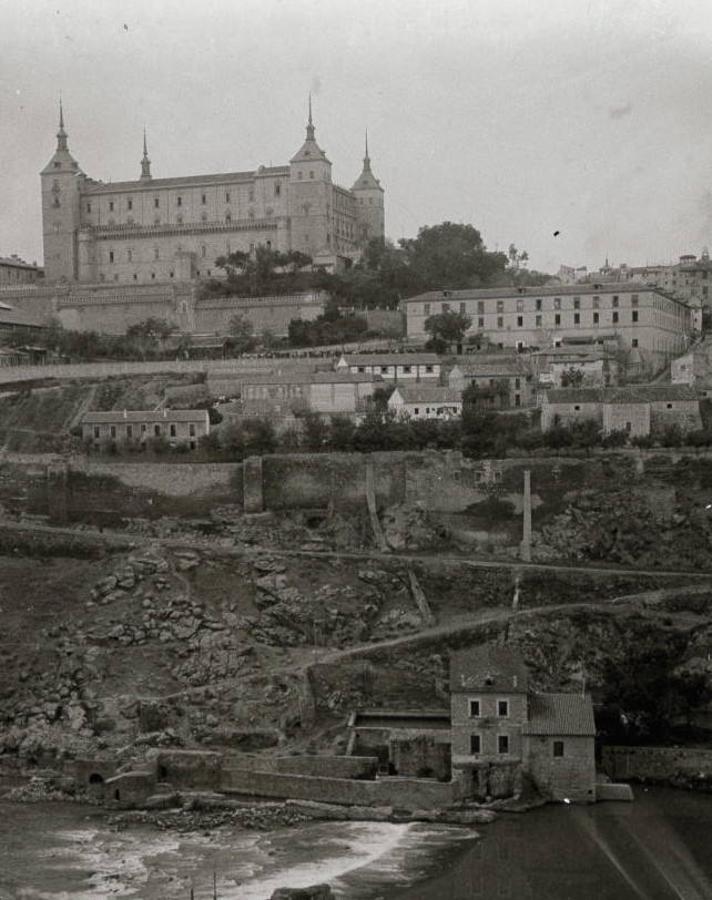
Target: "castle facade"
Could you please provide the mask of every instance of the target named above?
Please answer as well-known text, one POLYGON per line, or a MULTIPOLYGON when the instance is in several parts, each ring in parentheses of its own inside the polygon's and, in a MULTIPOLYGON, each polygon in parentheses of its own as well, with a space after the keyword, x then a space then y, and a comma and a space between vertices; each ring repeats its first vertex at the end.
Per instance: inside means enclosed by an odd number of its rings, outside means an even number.
POLYGON ((384 237, 384 191, 371 169, 367 142, 362 172, 349 190, 332 182, 331 162, 316 141, 310 99, 306 139, 287 165, 260 167, 253 171, 154 179, 145 139, 140 177, 134 181, 106 183, 88 177, 70 153, 61 105, 56 151, 41 174, 44 257, 46 282, 117 283, 125 285, 175 282, 222 276, 215 266, 215 259, 236 251, 253 252, 259 244, 280 252, 299 251, 330 268, 341 258, 356 258, 369 239, 384 237))

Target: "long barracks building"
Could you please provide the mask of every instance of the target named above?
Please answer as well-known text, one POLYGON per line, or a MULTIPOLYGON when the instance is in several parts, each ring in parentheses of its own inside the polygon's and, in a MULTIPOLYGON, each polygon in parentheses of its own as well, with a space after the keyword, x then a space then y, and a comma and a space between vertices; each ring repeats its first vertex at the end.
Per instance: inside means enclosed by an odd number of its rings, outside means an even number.
POLYGON ((288 164, 249 171, 170 178, 153 178, 145 139, 139 180, 107 183, 88 178, 70 153, 61 105, 56 151, 41 174, 45 273, 47 282, 118 283, 125 285, 181 281, 220 275, 214 264, 217 257, 236 251, 251 252, 260 244, 282 252, 297 250, 329 265, 339 257, 354 257, 369 239, 384 236, 384 190, 372 173, 367 142, 363 170, 350 190, 332 183, 331 163, 316 141, 310 100, 306 139, 288 164))
POLYGON ((429 316, 450 310, 467 315, 472 321, 468 334, 481 334, 493 344, 505 348, 525 349, 558 346, 564 343, 616 341, 622 350, 639 351, 642 363, 653 366, 660 365, 687 347, 692 329, 692 310, 687 304, 649 285, 629 283, 517 288, 513 287, 430 292, 405 300, 408 338, 421 339, 426 335, 425 322, 429 316))

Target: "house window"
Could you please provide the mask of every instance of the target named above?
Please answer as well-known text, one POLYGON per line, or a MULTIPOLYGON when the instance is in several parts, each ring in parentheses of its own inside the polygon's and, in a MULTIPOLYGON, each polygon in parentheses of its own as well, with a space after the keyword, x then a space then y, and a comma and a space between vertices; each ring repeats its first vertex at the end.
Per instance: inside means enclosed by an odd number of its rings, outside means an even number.
POLYGON ((499 328, 503 328, 503 318, 502 316, 498 316, 497 321, 497 327, 499 328))
POLYGON ((639 319, 639 317, 638 310, 633 310, 631 316, 632 314, 632 321, 633 323, 637 323, 639 319))
POLYGON ((109 262, 112 263, 114 262, 114 251, 112 250, 113 251, 109 251, 109 262))
POLYGON ((128 439, 133 437, 133 429, 132 425, 127 425, 127 429, 126 430, 128 439))
POLYGON ((414 407, 414 413, 417 417, 418 416, 420 411, 419 408, 420 407, 414 407))
POLYGON ((629 434, 632 430, 632 423, 628 420, 625 424, 625 431, 629 434))
POLYGON ((433 366, 431 365, 426 365, 425 368, 425 372, 428 373, 432 374, 433 372, 433 366))
POLYGON ((109 211, 114 211, 114 201, 110 201, 109 204, 109 211))
POLYGON ((426 316, 430 315, 430 305, 429 303, 425 303, 423 307, 423 312, 426 316))
POLYGON ((555 296, 554 301, 554 309, 558 310, 561 309, 561 298, 555 296))
POLYGON ((380 370, 382 374, 387 374, 388 370, 388 366, 380 366, 380 370))
POLYGON ((159 208, 160 204, 160 202, 159 198, 154 198, 154 208, 159 208))
POLYGON ((170 436, 175 438, 176 434, 176 425, 171 423, 170 428, 170 436))
POLYGON ((521 398, 520 394, 515 394, 515 407, 517 407, 521 406, 521 398))
POLYGON ((281 184, 279 183, 275 183, 274 188, 274 195, 276 196, 280 196, 281 194, 281 184))
POLYGON ((231 196, 229 192, 226 192, 225 197, 225 201, 226 203, 230 203, 231 201, 231 196))
POLYGON ((498 735, 498 754, 509 754, 509 735, 498 735))
MULTIPOLYGON (((639 295, 637 294, 632 294, 631 297, 631 305, 634 306, 638 306, 639 300, 639 295)), ((707 272, 706 274, 705 272, 705 278, 706 276, 707 272)))
POLYGON ((146 432, 147 428, 146 424, 142 424, 141 427, 141 432, 142 434, 146 432))
POLYGON ((580 313, 575 311, 574 316, 574 324, 576 325, 580 325, 580 313))
POLYGON ((497 707, 497 713, 499 717, 509 717, 509 700, 498 700, 497 707))
POLYGON ((633 338, 631 342, 632 347, 637 348, 638 346, 638 340, 637 338, 633 338))
POLYGON ((575 310, 581 309, 580 308, 580 297, 574 297, 573 300, 573 306, 575 310))
POLYGON ((612 306, 616 309, 619 305, 619 299, 618 295, 614 295, 612 299, 612 306))
POLYGON ((480 316, 479 318, 478 316, 478 326, 479 328, 483 328, 485 323, 484 317, 480 316))
POLYGON ((619 322, 619 314, 617 311, 613 311, 612 316, 612 322, 615 324, 619 322))
POLYGON ((554 740, 553 743, 553 757, 564 757, 564 742, 560 740, 554 740))
POLYGON ((100 430, 99 426, 94 426, 93 432, 94 434, 94 438, 97 439, 100 437, 100 430))
POLYGON ((523 301, 522 299, 517 299, 516 306, 517 313, 518 312, 522 312, 524 308, 523 301))
POLYGON ((597 295, 592 298, 592 305, 594 309, 598 309, 600 304, 600 299, 597 295))
POLYGON ((555 316, 555 325, 560 326, 561 324, 561 317, 560 313, 556 313, 555 316))
POLYGON ((127 202, 127 208, 128 210, 132 210, 133 208, 133 202, 130 198, 127 202))
POLYGON ((115 438, 116 436, 116 426, 112 425, 111 427, 110 425, 110 434, 111 438, 115 438))
POLYGON ((189 436, 193 437, 194 436, 196 435, 196 428, 195 424, 190 424, 189 427, 189 436))
POLYGON ((403 367, 403 373, 406 374, 411 374, 412 372, 412 366, 408 365, 403 367))
POLYGON ((203 245, 201 247, 201 257, 204 258, 206 257, 206 247, 207 246, 203 245))
POLYGON ((479 717, 481 713, 480 710, 481 710, 480 699, 469 699, 469 713, 470 717, 479 717))
POLYGON ((448 303, 442 303, 441 308, 443 313, 448 312, 450 309, 450 304, 448 303))
POLYGON ((535 323, 537 327, 541 327, 542 323, 542 316, 540 315, 536 315, 535 318, 535 323))
POLYGON ((87 213, 91 213, 92 210, 91 203, 87 203, 86 207, 86 211, 87 213))
POLYGON ((477 310, 478 314, 484 314, 485 310, 485 306, 484 301, 478 301, 477 306, 477 310))
POLYGON ((517 316, 517 325, 518 327, 522 327, 523 325, 523 316, 517 316))
POLYGON ((127 252, 127 259, 130 263, 132 260, 132 251, 130 248, 127 252))
POLYGON ((157 248, 156 246, 154 249, 154 260, 158 260, 160 255, 158 246, 157 248))
POLYGON ((466 312, 466 303, 464 302, 460 302, 459 306, 459 310, 461 314, 465 314, 466 312))
POLYGON ((177 198, 177 206, 182 206, 182 198, 183 197, 179 196, 177 198))
POLYGON ((470 755, 476 755, 480 754, 481 750, 481 738, 479 734, 474 734, 470 736, 470 755))
POLYGON ((521 379, 518 377, 516 377, 515 380, 515 389, 520 389, 521 385, 521 379))
POLYGON ((542 307, 542 299, 538 298, 535 301, 535 308, 537 311, 541 311, 542 307))
POLYGON ((498 313, 502 313, 504 310, 504 302, 500 300, 498 300, 496 305, 496 309, 498 313))
POLYGON ((159 424, 155 424, 157 425, 154 425, 154 435, 156 436, 160 436, 161 434, 161 427, 159 424))
POLYGON ((201 203, 202 205, 206 205, 207 199, 206 194, 202 194, 201 199, 201 203))
POLYGON ((667 403, 666 405, 667 409, 671 409, 673 408, 673 404, 671 403, 667 403))
POLYGON ((598 324, 599 322, 599 314, 598 312, 594 312, 593 315, 593 322, 594 324, 598 324))
POLYGON ((580 405, 574 405, 574 411, 580 411, 581 408, 580 405))

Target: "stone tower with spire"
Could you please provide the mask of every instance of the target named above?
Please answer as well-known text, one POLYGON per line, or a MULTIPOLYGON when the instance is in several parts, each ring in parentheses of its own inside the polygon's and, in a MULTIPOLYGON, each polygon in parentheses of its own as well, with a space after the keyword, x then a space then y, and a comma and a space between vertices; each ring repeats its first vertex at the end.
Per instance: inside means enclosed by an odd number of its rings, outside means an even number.
POLYGON ((148 156, 147 145, 146 130, 144 126, 143 139, 143 156, 141 162, 141 172, 140 181, 147 181, 152 179, 151 171, 151 161, 148 156))
POLYGON ((57 146, 54 154, 41 173, 42 212, 45 277, 51 281, 75 281, 79 278, 78 243, 81 192, 85 176, 68 150, 68 137, 65 131, 62 102, 60 98, 59 117, 59 129, 57 133, 57 146))
POLYGON ((385 235, 384 202, 384 191, 379 181, 372 172, 368 146, 368 132, 365 134, 365 153, 362 172, 350 190, 356 199, 356 213, 359 245, 364 246, 371 240, 375 238, 383 240, 385 235))
POLYGON ((333 187, 331 173, 331 162, 316 141, 312 112, 311 94, 308 103, 308 116, 305 141, 290 161, 289 212, 291 239, 291 249, 305 253, 312 257, 333 252, 332 205, 333 187))

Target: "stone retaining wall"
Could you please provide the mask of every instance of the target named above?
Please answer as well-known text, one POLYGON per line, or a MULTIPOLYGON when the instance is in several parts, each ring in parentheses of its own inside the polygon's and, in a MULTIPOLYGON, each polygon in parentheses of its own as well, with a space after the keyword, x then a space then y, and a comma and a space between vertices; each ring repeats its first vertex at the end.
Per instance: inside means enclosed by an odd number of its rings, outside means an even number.
POLYGON ((712 750, 692 748, 607 746, 603 748, 602 766, 607 775, 613 779, 631 780, 640 779, 656 781, 666 781, 677 778, 712 779, 712 750))

